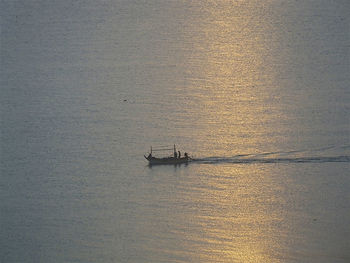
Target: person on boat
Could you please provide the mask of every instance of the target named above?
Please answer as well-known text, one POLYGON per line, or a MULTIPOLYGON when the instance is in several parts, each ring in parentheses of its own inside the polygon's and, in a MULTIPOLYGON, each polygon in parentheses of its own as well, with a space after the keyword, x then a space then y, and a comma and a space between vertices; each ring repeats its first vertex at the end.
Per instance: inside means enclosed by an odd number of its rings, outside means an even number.
POLYGON ((178 151, 178 156, 179 160, 181 157, 181 153, 182 152, 178 151))
POLYGON ((184 154, 185 158, 188 158, 188 155, 186 151, 184 154))
POLYGON ((177 158, 177 153, 178 152, 174 151, 174 158, 177 158))

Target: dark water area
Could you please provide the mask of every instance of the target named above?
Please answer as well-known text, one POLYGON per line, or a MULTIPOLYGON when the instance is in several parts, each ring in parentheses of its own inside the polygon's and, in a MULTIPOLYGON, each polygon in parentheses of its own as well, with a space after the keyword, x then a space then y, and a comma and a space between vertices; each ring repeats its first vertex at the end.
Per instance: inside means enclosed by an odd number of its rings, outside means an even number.
POLYGON ((1 24, 0 223, 0 262, 267 262, 344 263, 350 261, 350 148, 349 1, 183 1, 99 1, 81 0, 41 1, 5 0, 0 3, 1 24), (195 159, 186 165, 149 166, 143 156, 153 146, 174 144, 182 153, 187 152, 195 159))

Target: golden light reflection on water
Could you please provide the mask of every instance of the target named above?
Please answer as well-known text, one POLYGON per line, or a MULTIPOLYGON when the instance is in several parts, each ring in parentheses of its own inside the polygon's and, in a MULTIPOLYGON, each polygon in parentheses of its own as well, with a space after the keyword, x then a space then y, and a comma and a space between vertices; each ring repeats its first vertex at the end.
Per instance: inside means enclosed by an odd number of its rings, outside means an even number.
MULTIPOLYGON (((196 123, 196 129, 199 133, 202 151, 216 156, 231 155, 258 151, 263 139, 266 146, 271 125, 272 118, 281 117, 280 109, 267 107, 268 101, 273 98, 273 91, 275 87, 273 71, 266 64, 265 57, 269 48, 265 33, 270 30, 263 14, 266 6, 251 1, 229 1, 212 7, 210 3, 203 4, 198 14, 198 22, 190 26, 189 32, 198 32, 188 37, 193 45, 187 66, 187 74, 192 77, 190 90, 195 93, 199 89, 197 96, 201 98, 193 115, 199 116, 196 123), (198 60, 206 62, 198 65, 198 60)), ((257 170, 257 166, 251 165, 239 170, 233 166, 214 168, 207 172, 216 176, 205 182, 204 191, 189 197, 214 209, 200 212, 197 219, 201 227, 197 237, 188 237, 199 242, 198 249, 201 253, 201 262, 273 262, 277 261, 273 251, 278 251, 280 239, 274 238, 274 225, 279 224, 283 221, 283 215, 274 213, 273 205, 283 205, 283 200, 277 199, 274 191, 278 191, 278 182, 269 181, 269 170, 257 170)))
MULTIPOLYGON (((219 5, 203 4, 197 15, 199 20, 190 26, 185 33, 187 38, 191 45, 186 64, 187 74, 191 80, 188 89, 192 95, 200 98, 194 107, 192 114, 196 116, 196 124, 195 131, 200 133, 200 137, 206 137, 207 149, 218 149, 212 145, 221 145, 225 154, 237 154, 242 153, 243 146, 245 152, 259 151, 259 141, 262 135, 268 134, 276 119, 283 117, 280 109, 270 102, 279 98, 274 81, 274 71, 266 60, 268 51, 270 50, 268 38, 270 28, 264 9, 268 7, 267 2, 263 5, 249 1, 229 1, 219 5)), ((264 141, 270 139, 265 136, 264 141)), ((203 149, 202 141, 200 147, 203 149)))
MULTIPOLYGON (((193 165, 175 172, 172 178, 162 175, 162 168, 152 171, 153 179, 157 181, 156 199, 150 200, 150 205, 160 206, 156 213, 151 215, 152 220, 146 220, 148 225, 142 225, 153 234, 157 233, 157 238, 148 241, 147 248, 152 247, 152 259, 156 262, 166 261, 161 255, 173 255, 180 262, 281 262, 287 252, 285 246, 288 231, 283 228, 285 217, 281 209, 285 203, 280 193, 285 189, 279 184, 280 176, 276 174, 276 170, 271 172, 268 168, 260 165, 193 165), (170 206, 166 200, 170 200, 170 206), (175 208, 170 211, 169 207, 175 208), (163 240, 160 244, 159 239, 163 240)), ((155 187, 153 182, 149 187, 155 187)))
MULTIPOLYGON (((276 262, 276 255, 280 249, 280 243, 275 232, 278 227, 283 221, 283 216, 276 211, 273 206, 282 206, 284 201, 276 198, 277 194, 280 189, 277 182, 272 178, 269 177, 268 170, 257 169, 258 165, 236 167, 232 166, 221 166, 217 168, 214 176, 202 181, 202 190, 200 193, 189 190, 192 194, 189 198, 193 201, 201 204, 203 210, 198 212, 198 218, 196 218, 201 228, 196 237, 187 237, 191 240, 196 240, 201 244, 198 248, 198 252, 202 254, 201 262, 276 262)), ((213 174, 212 167, 208 167, 208 173, 213 174)), ((281 235, 280 229, 278 234, 281 235)))

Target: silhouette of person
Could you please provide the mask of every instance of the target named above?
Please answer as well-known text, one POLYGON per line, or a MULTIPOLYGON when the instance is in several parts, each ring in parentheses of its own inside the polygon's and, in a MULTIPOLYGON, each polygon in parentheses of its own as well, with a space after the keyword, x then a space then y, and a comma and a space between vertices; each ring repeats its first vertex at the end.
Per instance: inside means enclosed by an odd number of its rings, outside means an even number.
POLYGON ((181 153, 182 152, 178 151, 178 158, 181 158, 181 153))

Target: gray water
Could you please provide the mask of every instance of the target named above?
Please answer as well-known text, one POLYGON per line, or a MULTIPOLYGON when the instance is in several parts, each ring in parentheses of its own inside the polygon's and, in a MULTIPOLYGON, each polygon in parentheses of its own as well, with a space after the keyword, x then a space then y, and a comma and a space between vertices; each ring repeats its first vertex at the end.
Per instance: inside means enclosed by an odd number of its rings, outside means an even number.
POLYGON ((112 0, 100 1, 84 0, 38 1, 5 0, 1 2, 1 99, 0 262, 282 262, 350 262, 350 146, 349 1, 289 1, 122 1, 112 0), (144 156, 151 146, 175 144, 182 152, 187 151, 195 160, 187 165, 148 167, 144 156))

